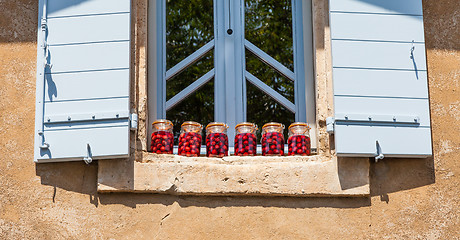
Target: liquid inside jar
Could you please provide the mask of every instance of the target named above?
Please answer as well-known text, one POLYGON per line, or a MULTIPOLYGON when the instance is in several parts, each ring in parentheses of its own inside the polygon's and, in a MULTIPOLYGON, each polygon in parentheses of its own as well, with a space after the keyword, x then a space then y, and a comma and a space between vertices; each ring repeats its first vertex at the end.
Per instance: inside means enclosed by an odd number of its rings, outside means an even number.
POLYGON ((257 141, 256 135, 252 133, 240 133, 235 136, 235 155, 238 156, 254 156, 256 155, 257 141))
POLYGON ((162 154, 172 154, 173 152, 173 143, 174 145, 173 139, 173 135, 171 132, 167 131, 157 131, 152 133, 151 140, 151 150, 153 153, 162 154))
POLYGON ((276 155, 280 156, 284 155, 284 137, 282 133, 278 132, 268 132, 262 135, 262 154, 263 156, 270 155, 276 155))
POLYGON ((228 155, 228 138, 226 134, 224 133, 209 133, 206 138, 207 157, 223 157, 228 155))
POLYGON ((311 154, 311 144, 310 139, 308 136, 302 135, 293 135, 289 137, 288 142, 288 155, 299 155, 306 156, 311 154))
POLYGON ((200 151, 202 139, 201 134, 193 132, 185 132, 180 134, 179 141, 178 154, 184 156, 193 157, 197 157, 200 155, 200 151))

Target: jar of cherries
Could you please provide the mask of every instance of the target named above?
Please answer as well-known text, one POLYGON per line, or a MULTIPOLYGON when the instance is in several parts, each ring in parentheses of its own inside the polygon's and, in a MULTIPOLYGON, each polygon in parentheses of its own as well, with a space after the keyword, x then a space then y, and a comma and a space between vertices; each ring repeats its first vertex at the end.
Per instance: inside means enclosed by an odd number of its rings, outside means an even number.
POLYGON ((206 128, 206 146, 207 154, 206 152, 207 157, 223 157, 228 155, 228 140, 227 131, 228 127, 225 123, 213 122, 208 124, 206 128))
POLYGON ((236 124, 235 130, 236 134, 235 136, 234 155, 239 156, 255 156, 256 154, 257 143, 257 139, 255 134, 257 130, 258 129, 256 124, 251 123, 247 122, 244 122, 237 125, 236 124))
POLYGON ((283 156, 284 154, 284 138, 283 134, 284 128, 285 128, 283 124, 274 122, 272 122, 265 124, 262 128, 262 140, 261 138, 262 146, 262 155, 265 156, 283 156))
POLYGON ((298 122, 291 124, 288 129, 288 155, 299 155, 306 156, 311 154, 311 143, 310 139, 309 132, 310 129, 306 123, 298 122))
POLYGON ((200 154, 202 139, 201 133, 202 131, 202 125, 196 122, 190 121, 186 121, 181 126, 181 130, 179 138, 178 150, 178 154, 183 156, 194 157, 198 157, 200 154))
POLYGON ((150 149, 153 153, 162 154, 173 154, 173 146, 174 142, 173 131, 173 125, 171 121, 164 119, 159 119, 152 123, 153 132, 151 138, 151 145, 150 149))

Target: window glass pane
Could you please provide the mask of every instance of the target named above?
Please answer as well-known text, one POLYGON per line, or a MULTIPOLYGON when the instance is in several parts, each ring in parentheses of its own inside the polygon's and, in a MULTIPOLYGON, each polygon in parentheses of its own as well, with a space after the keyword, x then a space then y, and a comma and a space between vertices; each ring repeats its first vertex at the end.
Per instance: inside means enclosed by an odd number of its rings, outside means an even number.
MULTIPOLYGON (((283 123, 287 129, 291 123, 293 123, 295 119, 295 114, 290 111, 267 95, 249 82, 247 80, 247 120, 250 122, 256 123, 259 127, 260 130, 265 123, 272 122, 276 122, 283 123)), ((287 132, 288 131, 284 130, 285 140, 287 140, 287 132)))
MULTIPOLYGON (((213 0, 167 0, 166 9, 166 69, 170 69, 214 38, 213 13, 213 0)), ((204 124, 214 121, 214 81, 212 80, 175 106, 166 113, 166 117, 174 123, 175 144, 177 144, 177 138, 179 134, 181 124, 186 121, 195 121, 204 124)), ((201 59, 187 68, 182 72, 166 82, 166 100, 170 99, 212 69, 214 65, 213 51, 210 51, 201 59)))
POLYGON ((167 0, 166 9, 167 18, 166 21, 166 45, 167 57, 166 61, 167 69, 169 69, 175 65, 214 38, 213 15, 213 0, 167 0))
MULTIPOLYGON (((167 99, 168 100, 173 97, 185 88, 197 80, 202 76, 208 72, 213 69, 214 64, 213 51, 210 51, 200 60, 190 66, 182 72, 167 81, 166 87, 166 91, 167 99)), ((207 93, 213 96, 213 90, 207 93)))
MULTIPOLYGON (((292 71, 293 71, 293 58, 292 15, 291 0, 245 0, 245 38, 266 53, 292 71)), ((256 123, 260 128, 266 123, 272 121, 283 123, 287 128, 289 124, 295 121, 295 114, 290 111, 247 81, 247 117, 248 121, 256 123)), ((248 50, 245 51, 246 60, 246 70, 289 100, 294 103, 294 82, 283 76, 275 70, 263 62, 248 50)), ((285 131, 285 137, 287 140, 287 131, 285 131)))
POLYGON ((258 58, 248 50, 246 50, 246 70, 252 74, 293 103, 294 103, 294 81, 290 80, 279 73, 268 65, 264 63, 258 58))
POLYGON ((245 0, 245 38, 289 69, 293 72, 293 46, 292 17, 291 0, 245 0))
MULTIPOLYGON (((174 125, 174 132, 175 144, 178 144, 178 137, 180 133, 181 124, 186 121, 194 121, 203 124, 205 128, 208 123, 213 122, 214 116, 214 95, 212 94, 214 91, 214 80, 212 79, 203 86, 167 112, 167 119, 172 121, 174 125)), ((204 130, 202 133, 203 136, 202 140, 206 139, 205 138, 204 130)))

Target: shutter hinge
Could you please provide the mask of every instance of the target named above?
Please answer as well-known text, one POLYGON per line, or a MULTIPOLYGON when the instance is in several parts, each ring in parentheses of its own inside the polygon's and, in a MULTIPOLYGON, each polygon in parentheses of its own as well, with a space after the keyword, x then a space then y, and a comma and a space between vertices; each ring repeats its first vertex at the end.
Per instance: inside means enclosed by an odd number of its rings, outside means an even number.
POLYGON ((334 117, 329 117, 327 118, 326 119, 326 127, 327 133, 332 134, 334 133, 334 129, 335 119, 334 117))
POLYGON ((134 113, 131 113, 130 116, 130 129, 133 130, 137 130, 138 128, 138 114, 134 113))
POLYGON ((47 25, 47 19, 46 18, 42 18, 41 21, 41 29, 44 33, 46 31, 47 25))

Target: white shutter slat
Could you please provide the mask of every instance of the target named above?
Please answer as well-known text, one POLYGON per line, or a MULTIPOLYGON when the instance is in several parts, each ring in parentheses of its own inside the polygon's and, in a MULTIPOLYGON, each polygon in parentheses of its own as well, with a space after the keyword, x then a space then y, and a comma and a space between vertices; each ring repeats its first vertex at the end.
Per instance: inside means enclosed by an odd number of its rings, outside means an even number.
POLYGON ((367 96, 375 96, 392 97, 394 96, 412 98, 428 98, 426 74, 418 74, 414 71, 393 71, 369 69, 351 69, 337 68, 333 70, 334 80, 334 95, 367 96), (394 86, 400 86, 395 88, 394 86))
POLYGON ((331 12, 358 12, 372 14, 395 14, 418 15, 423 15, 423 11, 421 3, 421 0, 330 0, 330 8, 331 12))
POLYGON ((89 144, 92 157, 96 159, 115 158, 126 157, 129 150, 129 145, 127 145, 125 139, 129 138, 128 123, 127 121, 124 126, 117 126, 97 128, 97 127, 83 129, 79 129, 51 131, 47 131, 44 140, 50 144, 49 151, 43 151, 42 155, 40 156, 39 161, 44 162, 48 162, 81 160, 87 156, 87 144, 89 144))
POLYGON ((423 25, 419 23, 423 21, 423 16, 392 15, 368 14, 330 13, 331 22, 335 28, 331 35, 332 39, 347 39, 370 40, 383 41, 424 42, 424 32, 423 25))
POLYGON ((47 73, 77 72, 88 71, 94 71, 110 69, 128 69, 130 62, 130 44, 128 40, 124 42, 110 42, 98 43, 84 44, 70 45, 50 46, 50 61, 52 65, 51 72, 48 68, 47 73))
POLYGON ((57 0, 48 0, 48 18, 63 17, 84 15, 103 14, 124 13, 122 12, 129 13, 130 11, 130 1, 122 0, 57 0))
POLYGON ((336 132, 335 137, 336 143, 341 143, 336 145, 336 151, 339 156, 362 157, 371 157, 376 156, 376 141, 378 141, 383 153, 385 157, 426 157, 431 155, 431 138, 429 137, 431 134, 430 128, 404 127, 385 126, 345 125, 338 124, 334 127, 336 132))
POLYGON ((384 1, 372 0, 330 0, 330 14, 333 74, 335 124, 334 122, 335 146, 337 156, 354 157, 376 157, 382 154, 386 157, 425 157, 432 155, 426 60, 421 0, 409 0, 405 1, 393 0, 384 1))
POLYGON ((40 0, 40 24, 46 23, 47 34, 43 34, 42 26, 39 26, 37 65, 37 100, 35 148, 35 162, 53 162, 120 158, 129 156, 130 114, 130 40, 131 34, 130 25, 130 0, 72 0, 68 1, 52 0, 40 0), (47 44, 48 54, 42 49, 43 43, 47 44), (45 62, 52 66, 45 68, 45 62), (46 9, 44 15, 42 9, 46 9), (42 21, 43 17, 48 21, 42 21))
POLYGON ((73 17, 48 19, 48 27, 50 30, 48 33, 47 41, 49 45, 63 44, 82 43, 108 41, 121 41, 123 40, 128 41, 130 38, 129 26, 130 22, 130 13, 125 13, 121 14, 94 15, 73 17))
MULTIPOLYGON (((351 41, 333 40, 332 44, 334 48, 332 53, 333 65, 336 68, 361 68, 384 69, 407 70, 414 70, 415 65, 413 59, 410 58, 411 54, 412 43, 400 43, 361 41, 351 41)), ((425 48, 424 44, 414 44, 415 48, 414 53, 416 66, 418 71, 426 70, 426 65, 425 48)))
POLYGON ((129 69, 123 69, 121 70, 99 71, 82 72, 55 74, 47 74, 47 84, 45 86, 45 102, 55 101, 78 100, 114 97, 129 97, 129 82, 125 81, 129 78, 129 69))

